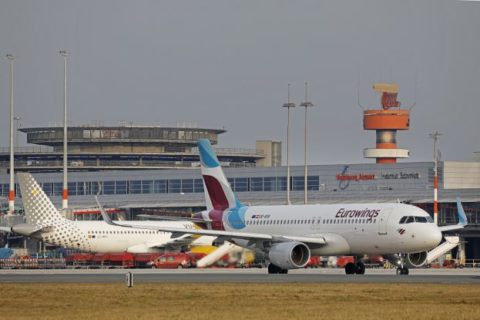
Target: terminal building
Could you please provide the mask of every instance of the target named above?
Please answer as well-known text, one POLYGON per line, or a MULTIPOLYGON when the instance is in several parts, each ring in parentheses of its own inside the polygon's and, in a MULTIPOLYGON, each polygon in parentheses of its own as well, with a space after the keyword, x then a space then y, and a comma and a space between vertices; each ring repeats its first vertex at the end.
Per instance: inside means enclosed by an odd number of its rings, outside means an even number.
MULTIPOLYGON (((196 143, 198 139, 209 139, 213 145, 217 144, 219 135, 227 131, 220 129, 123 125, 109 127, 94 125, 68 127, 68 159, 70 171, 138 170, 153 169, 184 169, 198 166, 199 158, 196 143)), ((54 172, 62 170, 63 156, 63 127, 44 127, 22 128, 18 130, 27 134, 27 143, 35 146, 16 148, 15 153, 15 170, 33 172, 54 172)), ((281 143, 277 141, 268 141, 262 140, 256 142, 256 149, 234 148, 216 148, 218 156, 223 165, 228 167, 277 166, 281 165, 281 143)), ((5 173, 9 165, 9 148, 0 148, 0 169, 5 173)))

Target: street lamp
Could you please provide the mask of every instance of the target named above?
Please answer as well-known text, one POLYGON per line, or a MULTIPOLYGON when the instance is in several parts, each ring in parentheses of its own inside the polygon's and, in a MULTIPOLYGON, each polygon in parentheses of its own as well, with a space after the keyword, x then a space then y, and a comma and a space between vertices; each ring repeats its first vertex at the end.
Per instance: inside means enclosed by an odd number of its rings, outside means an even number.
POLYGON ((67 178, 68 170, 67 165, 68 167, 67 140, 67 133, 68 135, 67 128, 67 59, 68 53, 65 49, 58 52, 64 58, 64 121, 63 125, 64 129, 63 150, 63 181, 62 204, 62 209, 68 209, 68 185, 67 178))
POLYGON ((287 103, 282 104, 282 107, 287 108, 287 142, 286 146, 287 160, 287 187, 286 185, 287 193, 287 204, 289 205, 291 204, 290 199, 290 170, 289 157, 290 155, 289 150, 290 128, 290 109, 295 107, 294 103, 290 102, 290 84, 288 84, 287 103))
POLYGON ((307 204, 308 200, 307 189, 308 185, 307 168, 307 109, 314 106, 313 103, 309 102, 308 99, 308 84, 309 83, 305 82, 305 101, 300 104, 300 106, 305 108, 305 122, 304 127, 305 125, 304 140, 304 204, 307 204))
POLYGON ((437 143, 438 139, 442 134, 437 131, 433 132, 433 133, 429 134, 429 137, 433 139, 433 149, 434 171, 434 201, 433 205, 434 217, 434 223, 438 225, 438 164, 437 147, 437 143))
POLYGON ((16 127, 15 133, 16 131, 15 138, 15 145, 18 146, 18 130, 20 126, 19 126, 21 118, 22 117, 17 116, 15 117, 14 118, 14 119, 16 123, 15 129, 16 127))
POLYGON ((9 207, 8 214, 11 215, 14 213, 15 187, 14 184, 14 134, 13 136, 14 127, 13 123, 14 119, 14 72, 13 72, 15 56, 12 54, 7 54, 6 57, 8 59, 10 66, 10 175, 9 194, 8 199, 9 207))

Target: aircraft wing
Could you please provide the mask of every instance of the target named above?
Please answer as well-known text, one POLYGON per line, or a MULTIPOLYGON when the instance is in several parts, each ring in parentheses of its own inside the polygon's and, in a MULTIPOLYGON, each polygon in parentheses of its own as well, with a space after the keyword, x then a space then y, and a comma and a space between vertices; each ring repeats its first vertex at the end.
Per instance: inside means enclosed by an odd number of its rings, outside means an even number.
POLYGON ((195 235, 208 236, 221 237, 225 239, 240 239, 257 241, 255 240, 263 240, 277 242, 287 241, 289 240, 302 242, 306 244, 310 244, 321 245, 326 244, 325 238, 320 235, 316 237, 288 236, 284 236, 269 234, 256 233, 238 232, 230 231, 194 229, 177 228, 163 227, 126 225, 124 224, 117 224, 112 221, 108 224, 130 228, 140 228, 172 233, 172 238, 175 239, 187 235, 195 235))
POLYGON ((319 245, 323 245, 327 243, 324 237, 320 235, 313 237, 291 236, 285 236, 269 234, 240 232, 216 230, 191 229, 166 227, 150 226, 143 226, 122 224, 114 223, 108 215, 96 197, 95 197, 104 221, 108 224, 128 228, 133 228, 146 229, 172 233, 172 239, 180 238, 186 235, 193 235, 208 236, 221 237, 225 239, 241 239, 255 241, 262 240, 275 242, 292 241, 298 241, 306 244, 319 245))
POLYGON ((161 216, 145 214, 140 214, 136 217, 149 220, 153 220, 172 221, 189 221, 195 223, 195 222, 202 223, 207 222, 211 222, 211 220, 203 219, 199 219, 186 217, 170 216, 161 216))

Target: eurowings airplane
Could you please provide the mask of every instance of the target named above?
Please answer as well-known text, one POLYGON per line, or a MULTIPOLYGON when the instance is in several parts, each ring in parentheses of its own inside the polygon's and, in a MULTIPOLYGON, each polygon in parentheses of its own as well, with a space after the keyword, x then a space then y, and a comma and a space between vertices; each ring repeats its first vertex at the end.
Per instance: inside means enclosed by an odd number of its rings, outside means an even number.
POLYGON ((134 221, 141 228, 131 228, 127 229, 122 227, 108 224, 103 221, 74 221, 64 218, 56 208, 33 177, 27 173, 17 173, 21 190, 27 223, 16 225, 10 228, 0 227, 1 231, 12 232, 29 237, 35 238, 50 244, 92 252, 123 252, 140 253, 163 252, 163 250, 178 250, 194 241, 191 234, 187 233, 173 239, 170 232, 159 230, 163 228, 171 228, 183 230, 194 229, 195 225, 189 221, 134 221), (145 226, 154 226, 155 230, 146 230, 145 226))
MULTIPOLYGON (((268 273, 287 273, 289 269, 302 268, 307 264, 311 255, 352 255, 360 258, 365 254, 385 256, 398 266, 397 274, 408 274, 408 267, 419 267, 426 263, 427 251, 437 246, 442 238, 442 232, 463 228, 467 223, 463 210, 459 204, 459 225, 444 227, 436 226, 427 212, 415 206, 397 203, 375 203, 359 204, 248 206, 243 205, 233 193, 216 156, 208 140, 203 139, 198 142, 207 209, 194 215, 196 219, 203 219, 202 230, 161 227, 155 230, 170 232, 179 237, 188 234, 209 235, 228 240, 240 246, 264 253, 269 261, 268 273)), ((359 258, 355 263, 346 264, 345 270, 347 274, 364 274, 366 268, 359 258)), ((108 216, 101 209, 104 219, 112 225, 119 225, 109 220, 108 216)))

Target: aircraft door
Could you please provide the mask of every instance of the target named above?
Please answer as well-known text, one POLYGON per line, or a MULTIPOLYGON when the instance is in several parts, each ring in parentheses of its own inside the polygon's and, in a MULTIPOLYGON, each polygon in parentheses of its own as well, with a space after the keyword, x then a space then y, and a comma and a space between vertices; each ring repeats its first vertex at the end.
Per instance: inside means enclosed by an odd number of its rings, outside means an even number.
POLYGON ((392 208, 388 208, 381 210, 381 211, 378 217, 377 216, 378 222, 378 235, 387 235, 388 221, 392 211, 392 208))

